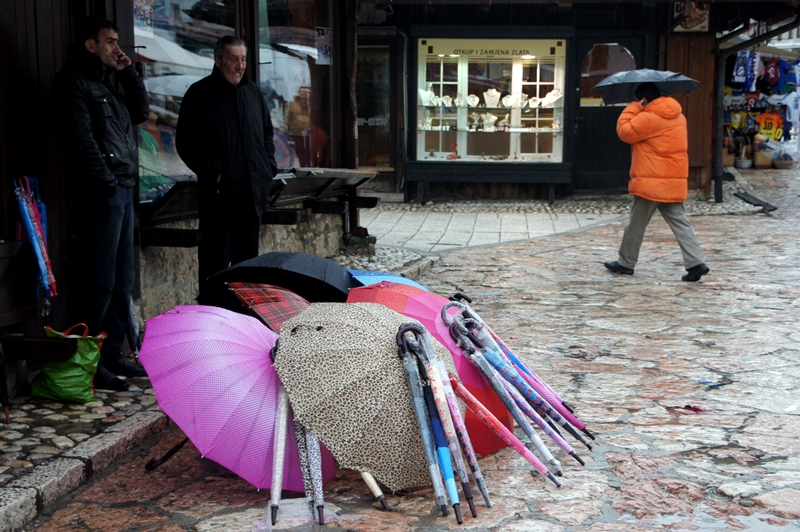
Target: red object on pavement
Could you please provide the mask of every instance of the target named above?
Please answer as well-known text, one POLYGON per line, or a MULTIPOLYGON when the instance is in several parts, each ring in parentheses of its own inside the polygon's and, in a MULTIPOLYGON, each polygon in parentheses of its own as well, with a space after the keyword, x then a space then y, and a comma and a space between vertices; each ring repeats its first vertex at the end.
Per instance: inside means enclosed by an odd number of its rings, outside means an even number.
MULTIPOLYGON (((509 429, 513 431, 513 419, 499 397, 495 393, 491 386, 452 338, 448 327, 442 319, 441 310, 450 301, 443 297, 406 284, 387 282, 381 282, 371 285, 350 289, 347 303, 364 302, 379 303, 404 315, 418 320, 429 332, 435 338, 451 351, 460 380, 469 391, 497 418, 509 429)), ((485 456, 507 447, 506 442, 486 427, 474 413, 468 410, 464 419, 476 453, 485 456)), ((457 313, 458 309, 453 309, 453 314, 457 313)))

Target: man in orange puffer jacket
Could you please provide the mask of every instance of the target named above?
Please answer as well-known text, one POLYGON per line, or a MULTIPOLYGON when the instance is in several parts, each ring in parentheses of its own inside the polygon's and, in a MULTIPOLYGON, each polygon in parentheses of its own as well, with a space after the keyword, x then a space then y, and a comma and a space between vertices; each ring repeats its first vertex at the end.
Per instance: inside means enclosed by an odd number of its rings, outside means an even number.
POLYGON ((632 162, 630 173, 629 192, 634 198, 628 225, 625 229, 618 260, 604 262, 605 267, 612 272, 632 276, 637 261, 645 230, 654 212, 658 210, 673 232, 681 248, 686 274, 682 277, 682 281, 695 282, 710 271, 706 264, 695 233, 687 217, 683 202, 687 199, 688 179, 688 151, 687 123, 679 103, 673 98, 663 97, 654 83, 644 83, 637 88, 635 94, 639 101, 629 104, 618 119, 617 134, 622 141, 631 144, 632 162))

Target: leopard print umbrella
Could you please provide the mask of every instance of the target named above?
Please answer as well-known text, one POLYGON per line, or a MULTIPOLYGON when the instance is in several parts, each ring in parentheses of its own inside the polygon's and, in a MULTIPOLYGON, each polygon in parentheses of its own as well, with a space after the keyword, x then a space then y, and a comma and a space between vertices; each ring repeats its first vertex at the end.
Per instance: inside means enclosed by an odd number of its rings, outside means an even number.
MULTIPOLYGON (((316 434, 343 467, 368 472, 393 491, 412 487, 430 485, 430 475, 412 404, 412 400, 395 338, 401 324, 415 321, 381 305, 370 303, 341 304, 337 303, 312 303, 307 309, 282 324, 275 360, 275 367, 287 391, 296 419, 316 434)), ((456 376, 456 371, 449 351, 434 339, 436 355, 443 360, 448 371, 456 376)))

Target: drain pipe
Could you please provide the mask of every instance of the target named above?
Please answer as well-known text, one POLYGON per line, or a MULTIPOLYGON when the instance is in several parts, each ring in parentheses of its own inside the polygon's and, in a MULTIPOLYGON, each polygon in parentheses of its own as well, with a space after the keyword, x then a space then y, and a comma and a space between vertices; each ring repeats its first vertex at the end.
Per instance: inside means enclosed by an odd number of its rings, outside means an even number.
POLYGON ((719 48, 720 44, 726 40, 728 36, 718 39, 714 52, 716 56, 715 94, 715 103, 712 115, 715 126, 715 134, 713 138, 713 176, 715 183, 715 203, 722 203, 723 189, 722 184, 723 174, 722 155, 724 131, 724 127, 722 118, 724 114, 724 107, 725 67, 727 58, 734 54, 789 31, 800 26, 800 8, 798 8, 792 21, 757 37, 723 50, 719 48))

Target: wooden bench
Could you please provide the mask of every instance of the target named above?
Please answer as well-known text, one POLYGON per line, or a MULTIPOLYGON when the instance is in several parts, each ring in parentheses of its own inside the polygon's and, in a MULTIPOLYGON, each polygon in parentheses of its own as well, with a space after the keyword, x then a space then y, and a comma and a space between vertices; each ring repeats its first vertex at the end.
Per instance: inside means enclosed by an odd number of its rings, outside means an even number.
MULTIPOLYGON (((270 194, 270 210, 262 219, 262 224, 293 225, 305 220, 309 213, 340 215, 344 217, 343 238, 347 239, 348 235, 359 232, 358 209, 376 207, 380 198, 358 196, 358 188, 372 179, 377 174, 372 171, 344 169, 294 169, 276 175, 273 179, 270 194)), ((155 201, 140 203, 140 242, 142 246, 195 247, 199 241, 199 229, 173 229, 157 227, 165 223, 197 218, 197 184, 195 180, 179 180, 161 197, 155 201)))

